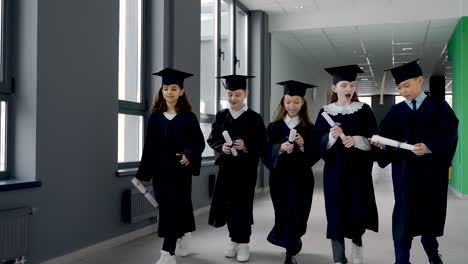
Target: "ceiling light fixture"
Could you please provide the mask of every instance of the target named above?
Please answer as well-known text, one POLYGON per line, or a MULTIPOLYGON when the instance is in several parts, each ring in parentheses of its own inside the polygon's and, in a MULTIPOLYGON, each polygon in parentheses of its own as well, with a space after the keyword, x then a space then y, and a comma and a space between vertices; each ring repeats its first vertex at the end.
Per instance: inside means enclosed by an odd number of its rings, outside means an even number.
POLYGON ((414 49, 410 47, 409 47, 405 48, 402 48, 403 51, 410 51, 414 49))
POLYGON ((297 6, 296 7, 296 8, 301 9, 303 9, 303 6, 301 5, 297 6))

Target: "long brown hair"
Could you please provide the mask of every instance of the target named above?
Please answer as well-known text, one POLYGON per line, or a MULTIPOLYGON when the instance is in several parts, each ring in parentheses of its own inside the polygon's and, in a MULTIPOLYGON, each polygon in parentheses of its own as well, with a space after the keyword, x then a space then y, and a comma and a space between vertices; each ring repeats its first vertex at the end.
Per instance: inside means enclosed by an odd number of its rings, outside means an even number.
MULTIPOLYGON (((298 111, 298 116, 301 121, 304 125, 312 124, 309 117, 307 101, 302 97, 303 103, 303 104, 299 112, 298 111)), ((283 120, 287 113, 287 112, 284 105, 284 95, 275 111, 274 117, 274 121, 278 121, 283 120)))
MULTIPOLYGON (((167 104, 162 93, 163 87, 162 85, 158 92, 155 96, 154 103, 152 107, 151 112, 166 112, 167 110, 167 104)), ((192 107, 188 100, 185 92, 180 96, 179 97, 175 106, 175 111, 178 113, 192 112, 192 107)))

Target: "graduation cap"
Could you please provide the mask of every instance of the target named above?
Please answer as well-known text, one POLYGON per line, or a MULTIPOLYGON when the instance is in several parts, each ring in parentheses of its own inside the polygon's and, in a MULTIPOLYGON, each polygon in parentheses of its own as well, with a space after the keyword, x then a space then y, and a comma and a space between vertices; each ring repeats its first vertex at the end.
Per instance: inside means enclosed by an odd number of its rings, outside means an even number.
POLYGON ((383 78, 381 83, 380 98, 380 104, 384 104, 383 102, 384 90, 385 86, 386 74, 387 71, 391 71, 392 74, 396 85, 398 86, 400 83, 412 78, 415 78, 423 75, 422 69, 421 68, 417 62, 420 59, 416 59, 416 60, 410 62, 396 67, 384 70, 384 73, 383 78))
POLYGON ((225 79, 225 85, 223 84, 226 89, 233 91, 240 89, 246 90, 247 88, 247 79, 253 78, 256 76, 236 75, 227 75, 225 76, 217 77, 218 79, 220 78, 225 79))
POLYGON ((311 84, 303 83, 298 81, 292 80, 288 80, 290 81, 286 81, 277 83, 278 84, 284 86, 284 94, 287 95, 285 94, 292 96, 299 96, 304 97, 306 93, 306 89, 309 88, 313 88, 318 86, 316 86, 311 84))
POLYGON ((398 86, 400 83, 409 79, 415 78, 423 75, 423 72, 421 68, 417 62, 420 59, 416 59, 416 60, 410 62, 384 71, 391 71, 392 74, 396 84, 398 86))
POLYGON ((162 77, 162 84, 165 85, 169 85, 176 84, 183 88, 183 84, 184 80, 185 79, 190 77, 194 75, 192 74, 180 71, 170 68, 166 68, 158 72, 151 74, 153 75, 157 75, 162 77))
POLYGON ((344 65, 346 66, 342 66, 326 68, 325 69, 329 74, 333 76, 333 83, 334 85, 341 81, 347 81, 351 82, 356 80, 356 77, 358 73, 363 73, 364 71, 357 65, 344 65))

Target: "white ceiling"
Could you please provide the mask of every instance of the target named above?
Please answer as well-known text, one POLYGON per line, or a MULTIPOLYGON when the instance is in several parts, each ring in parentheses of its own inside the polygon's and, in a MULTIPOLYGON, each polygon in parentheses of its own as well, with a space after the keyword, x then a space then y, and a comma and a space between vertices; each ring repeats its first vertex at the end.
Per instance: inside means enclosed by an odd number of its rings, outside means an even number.
MULTIPOLYGON (((314 27, 301 25, 301 28, 276 31, 272 31, 272 38, 290 49, 297 57, 302 59, 310 68, 312 75, 329 82, 330 78, 322 68, 350 64, 359 64, 366 73, 359 75, 359 94, 378 94, 384 70, 418 58, 427 78, 441 67, 449 67, 444 59, 446 56, 445 47, 459 18, 436 18, 417 21, 411 20, 403 23, 367 24, 357 24, 350 22, 345 26, 314 27)), ((403 0, 244 0, 243 3, 251 10, 264 10, 269 13, 270 17, 280 14, 283 21, 289 17, 293 20, 298 16, 320 12, 330 12, 338 6, 342 9, 353 8, 368 4, 385 6, 402 4, 403 0)), ((394 83, 391 74, 386 74, 386 82, 385 93, 390 94, 395 93, 394 83)), ((447 0, 455 3, 459 6, 459 0, 447 0)), ((447 75, 447 83, 451 82, 451 75, 447 75)), ((426 5, 433 0, 425 0, 426 5)), ((414 3, 421 0, 410 0, 414 3)), ((270 29, 272 24, 270 20, 270 29)))

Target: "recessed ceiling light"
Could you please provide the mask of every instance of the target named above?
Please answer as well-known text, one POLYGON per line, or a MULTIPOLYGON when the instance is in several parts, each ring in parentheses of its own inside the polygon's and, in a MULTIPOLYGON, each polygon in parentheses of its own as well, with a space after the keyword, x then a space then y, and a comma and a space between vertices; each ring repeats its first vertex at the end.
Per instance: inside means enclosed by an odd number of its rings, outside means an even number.
POLYGON ((410 51, 414 49, 410 47, 409 47, 405 48, 402 48, 403 51, 410 51))
POLYGON ((368 81, 370 79, 366 78, 361 78, 361 81, 368 81))
POLYGON ((303 9, 303 6, 301 5, 297 6, 296 7, 296 8, 301 9, 303 9))

